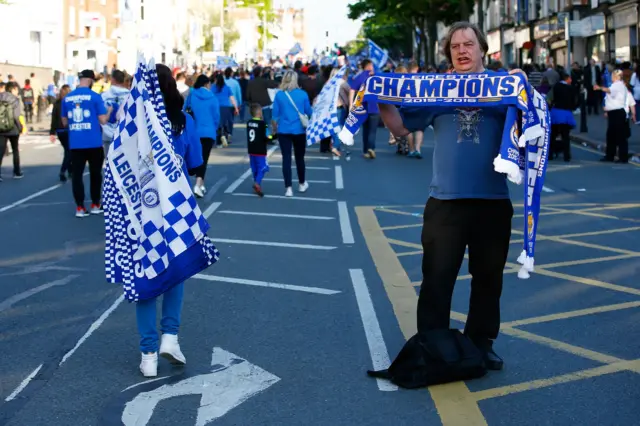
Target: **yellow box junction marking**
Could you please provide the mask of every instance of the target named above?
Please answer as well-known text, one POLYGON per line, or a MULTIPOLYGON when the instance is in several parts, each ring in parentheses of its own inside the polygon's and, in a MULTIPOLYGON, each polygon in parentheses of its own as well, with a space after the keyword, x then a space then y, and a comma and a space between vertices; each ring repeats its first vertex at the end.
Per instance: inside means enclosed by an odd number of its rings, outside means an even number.
MULTIPOLYGON (((512 394, 624 371, 631 371, 640 374, 640 360, 626 360, 528 332, 514 327, 573 318, 601 313, 640 308, 640 300, 541 316, 501 323, 501 333, 506 334, 601 363, 605 365, 545 379, 541 379, 474 392, 470 391, 464 382, 429 387, 429 391, 444 426, 486 426, 487 422, 478 405, 478 401, 512 394)), ((418 297, 415 288, 420 282, 411 282, 398 257, 422 254, 422 246, 418 244, 387 237, 383 231, 422 227, 421 223, 405 225, 380 227, 375 211, 412 216, 421 221, 422 214, 401 211, 402 208, 424 207, 417 205, 408 206, 356 207, 356 214, 366 242, 393 308, 403 334, 407 340, 416 333, 417 301, 418 297), (396 253, 391 245, 415 249, 408 252, 396 253)), ((595 258, 536 265, 535 273, 555 278, 640 296, 640 290, 592 279, 548 270, 553 268, 640 257, 640 252, 573 240, 573 238, 639 231, 640 226, 552 236, 538 234, 538 239, 617 253, 617 255, 595 258)), ((548 204, 546 215, 575 214, 600 218, 637 221, 595 212, 601 211, 640 208, 640 204, 619 204, 607 205, 591 203, 548 204), (581 207, 575 210, 561 207, 581 207)), ((520 269, 520 265, 508 262, 503 273, 508 274, 516 273, 520 269)), ((466 322, 466 315, 451 311, 451 318, 462 322, 466 322)), ((460 275, 457 280, 471 279, 471 275, 460 275)), ((513 230, 513 234, 522 235, 521 231, 513 230)))

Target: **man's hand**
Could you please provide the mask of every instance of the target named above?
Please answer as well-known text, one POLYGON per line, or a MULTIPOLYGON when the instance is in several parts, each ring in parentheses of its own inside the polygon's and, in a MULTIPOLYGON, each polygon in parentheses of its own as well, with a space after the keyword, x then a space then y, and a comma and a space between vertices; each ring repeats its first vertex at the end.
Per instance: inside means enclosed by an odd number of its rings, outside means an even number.
POLYGON ((528 81, 528 79, 527 75, 523 70, 519 69, 515 68, 517 69, 510 70, 509 73, 511 75, 519 73, 524 77, 525 81, 528 81))
POLYGON ((50 137, 49 138, 51 143, 55 143, 56 140, 56 136, 54 135, 50 135, 50 137))

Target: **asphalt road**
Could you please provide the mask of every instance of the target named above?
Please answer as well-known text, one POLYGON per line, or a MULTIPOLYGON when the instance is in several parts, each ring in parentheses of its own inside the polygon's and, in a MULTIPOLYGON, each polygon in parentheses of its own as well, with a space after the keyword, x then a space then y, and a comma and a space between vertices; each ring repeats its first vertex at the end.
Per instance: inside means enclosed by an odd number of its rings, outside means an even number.
MULTIPOLYGON (((513 266, 521 249, 523 187, 511 187, 515 210, 513 242, 505 277, 502 332, 495 349, 505 358, 506 368, 476 381, 407 392, 366 377, 366 369, 384 367, 415 329, 415 304, 420 277, 420 215, 427 196, 431 171, 429 134, 422 160, 399 157, 387 145, 387 131, 380 131, 377 160, 364 160, 355 148, 350 161, 334 161, 310 148, 307 162, 310 191, 285 200, 278 149, 269 157, 272 169, 263 185, 267 198, 252 196, 243 142, 212 153, 207 179, 209 194, 200 202, 212 226, 210 233, 221 252, 220 262, 186 284, 180 343, 189 363, 183 368, 173 368, 161 360, 158 381, 145 380, 138 372, 139 355, 134 306, 121 301, 119 287, 104 283, 104 225, 101 217, 75 218, 70 186, 56 183, 61 148, 35 136, 22 149, 25 179, 0 183, 0 424, 15 426, 62 425, 203 425, 209 423, 225 425, 495 425, 635 425, 640 404, 640 309, 640 166, 599 164, 599 154, 575 145, 573 163, 551 162, 545 187, 535 271, 529 280, 518 280, 513 266)), ((469 297, 469 277, 463 264, 453 302, 453 325, 462 327, 469 297)), ((237 129, 237 141, 244 141, 242 130, 237 129)), ((5 158, 4 177, 11 171, 5 158)))

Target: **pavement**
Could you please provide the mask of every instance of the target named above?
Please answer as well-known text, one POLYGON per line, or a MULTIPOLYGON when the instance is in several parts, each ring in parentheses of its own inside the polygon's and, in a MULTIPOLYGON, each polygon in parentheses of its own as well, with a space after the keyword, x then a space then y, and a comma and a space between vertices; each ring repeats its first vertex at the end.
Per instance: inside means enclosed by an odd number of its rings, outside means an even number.
MULTIPOLYGON (((601 112, 599 115, 587 115, 587 128, 588 132, 583 133, 579 132, 580 128, 580 117, 576 115, 576 119, 578 126, 571 132, 571 139, 575 142, 579 143, 586 147, 592 148, 599 151, 604 152, 606 145, 606 138, 607 120, 601 112)), ((631 124, 631 136, 629 139, 629 152, 632 156, 632 162, 640 163, 640 129, 638 125, 631 124)))
MULTIPOLYGON (((423 160, 396 156, 383 129, 378 134, 378 159, 365 161, 355 147, 349 161, 331 159, 310 147, 307 158, 309 191, 285 200, 278 149, 272 152, 262 200, 252 194, 244 142, 212 152, 207 177, 208 194, 199 202, 212 227, 210 233, 222 254, 218 263, 186 283, 180 342, 188 362, 184 368, 172 367, 161 359, 158 379, 146 380, 138 373, 139 355, 134 306, 122 301, 120 287, 104 283, 104 225, 101 217, 75 219, 70 185, 56 183, 61 148, 46 141, 22 146, 25 178, 0 183, 0 348, 0 426, 73 425, 407 425, 420 424, 452 426, 500 425, 617 426, 636 425, 640 390, 640 259, 640 194, 638 165, 600 164, 598 152, 575 144, 572 163, 551 161, 545 183, 534 274, 527 280, 517 279, 516 259, 521 250, 523 187, 511 187, 516 212, 502 300, 502 331, 494 347, 505 359, 505 369, 476 380, 410 391, 365 376, 366 369, 386 367, 415 329, 417 292, 420 279, 420 225, 431 173, 432 134, 427 134, 423 160)), ((462 328, 468 304, 470 279, 465 261, 458 279, 452 309, 452 325, 462 328)), ((237 128, 237 141, 244 141, 243 131, 237 128)))

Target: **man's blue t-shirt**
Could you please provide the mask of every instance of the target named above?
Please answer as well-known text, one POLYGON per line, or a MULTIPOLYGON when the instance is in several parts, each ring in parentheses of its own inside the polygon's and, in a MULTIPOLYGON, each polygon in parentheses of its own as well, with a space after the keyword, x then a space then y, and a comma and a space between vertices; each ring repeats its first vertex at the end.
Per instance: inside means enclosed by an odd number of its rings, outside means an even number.
MULTIPOLYGON (((220 107, 231 107, 233 106, 231 102, 230 98, 233 94, 229 86, 225 84, 220 90, 217 85, 212 85, 211 90, 213 92, 217 99, 220 107)), ((236 102, 238 101, 236 98, 236 102)))
MULTIPOLYGON (((352 90, 359 91, 361 86, 364 84, 367 79, 372 73, 369 71, 362 71, 354 77, 349 84, 352 90)), ((379 109, 376 102, 365 102, 368 114, 379 114, 379 109)))
POLYGON ((493 161, 499 152, 506 116, 507 107, 467 108, 436 107, 420 108, 400 108, 405 127, 411 131, 423 130, 432 124, 435 135, 435 146, 433 156, 433 172, 430 193, 431 197, 444 200, 469 198, 484 199, 505 199, 510 197, 505 175, 494 171, 493 161))
POLYGON ((80 87, 68 94, 62 101, 61 116, 68 119, 69 139, 69 143, 70 149, 78 149, 97 148, 102 147, 102 131, 98 116, 106 114, 107 111, 101 96, 87 87, 80 87))

